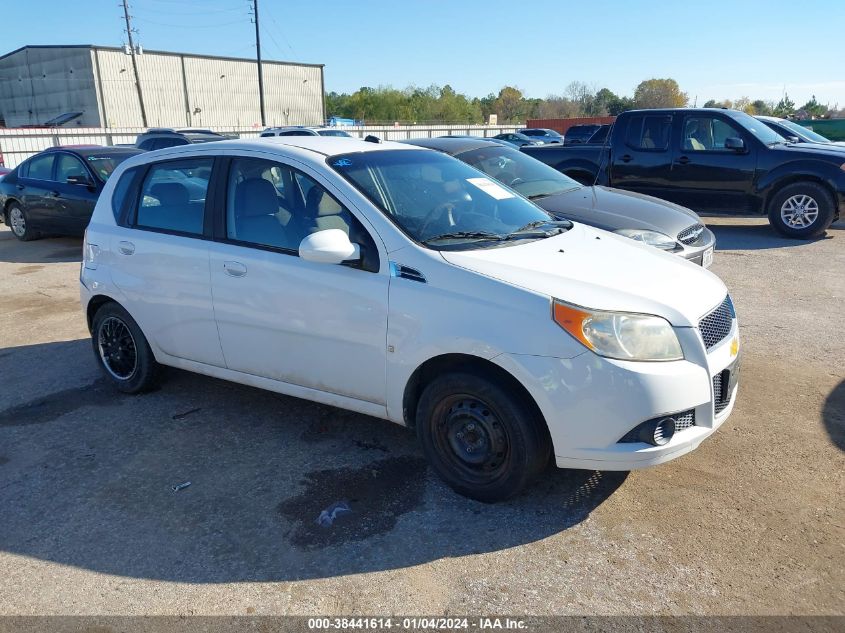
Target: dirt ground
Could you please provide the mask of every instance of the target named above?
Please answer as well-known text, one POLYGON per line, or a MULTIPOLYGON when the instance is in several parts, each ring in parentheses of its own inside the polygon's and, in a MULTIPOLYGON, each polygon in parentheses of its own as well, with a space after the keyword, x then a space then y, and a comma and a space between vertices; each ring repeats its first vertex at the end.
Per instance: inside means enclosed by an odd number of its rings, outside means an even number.
POLYGON ((456 496, 432 475, 408 430, 379 420, 174 370, 157 392, 137 397, 119 395, 102 382, 78 302, 79 240, 59 238, 19 244, 4 226, 0 241, 0 614, 784 614, 845 614, 845 346, 841 327, 845 302, 845 221, 832 227, 825 238, 809 243, 781 239, 760 219, 707 218, 719 239, 714 268, 731 289, 739 315, 744 358, 738 403, 730 420, 694 453, 660 467, 629 473, 551 471, 527 494, 504 504, 484 505, 456 496), (331 529, 314 524, 321 510, 339 499, 349 502, 353 512, 331 529), (191 485, 175 493, 171 487, 190 480, 191 485))

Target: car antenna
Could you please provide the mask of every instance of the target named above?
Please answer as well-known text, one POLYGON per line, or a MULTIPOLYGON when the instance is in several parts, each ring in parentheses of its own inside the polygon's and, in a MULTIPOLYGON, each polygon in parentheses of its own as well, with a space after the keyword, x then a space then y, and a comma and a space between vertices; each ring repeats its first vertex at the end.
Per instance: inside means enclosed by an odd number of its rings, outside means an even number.
POLYGON ((592 185, 591 190, 593 198, 594 206, 597 204, 597 200, 595 190, 605 161, 605 157, 609 157, 609 152, 606 151, 612 130, 612 129, 615 124, 615 120, 611 123, 602 145, 602 152, 597 172, 592 185))

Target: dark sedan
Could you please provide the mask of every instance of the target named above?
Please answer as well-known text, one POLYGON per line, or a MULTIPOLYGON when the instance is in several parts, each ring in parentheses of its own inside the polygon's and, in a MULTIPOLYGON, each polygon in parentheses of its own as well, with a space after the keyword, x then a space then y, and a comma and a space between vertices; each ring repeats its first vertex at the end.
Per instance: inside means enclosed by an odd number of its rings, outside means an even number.
POLYGON ((15 168, 0 181, 0 207, 4 212, 5 222, 17 238, 23 241, 35 239, 45 234, 82 235, 89 221, 98 197, 106 181, 116 167, 127 158, 142 152, 133 148, 86 146, 73 148, 59 147, 46 150, 30 158, 15 168))
POLYGON ((711 266, 715 244, 715 236, 704 225, 695 213, 680 206, 652 197, 604 187, 586 187, 516 149, 503 146, 483 139, 434 138, 409 140, 407 143, 444 152, 476 168, 528 198, 556 218, 570 219, 616 233, 680 256, 694 263, 707 267, 711 266))

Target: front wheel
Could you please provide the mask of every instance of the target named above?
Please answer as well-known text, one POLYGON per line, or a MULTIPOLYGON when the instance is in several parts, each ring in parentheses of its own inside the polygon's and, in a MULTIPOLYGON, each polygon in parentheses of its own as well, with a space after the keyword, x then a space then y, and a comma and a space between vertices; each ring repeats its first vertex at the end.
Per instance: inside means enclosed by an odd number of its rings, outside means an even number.
POLYGON ((831 195, 822 185, 812 182, 799 182, 784 187, 771 200, 768 214, 771 225, 784 236, 797 239, 809 239, 822 235, 832 222, 835 214, 835 204, 831 195))
POLYGON ((12 203, 6 210, 7 217, 6 220, 16 238, 22 241, 29 241, 39 237, 38 233, 33 228, 27 217, 26 213, 20 205, 16 203, 12 203))
POLYGON ((121 392, 133 394, 149 390, 155 383, 159 368, 147 341, 137 324, 124 308, 115 303, 107 303, 98 309, 94 317, 92 326, 92 343, 96 357, 111 383, 121 392))
POLYGON ((508 386, 486 376, 467 372, 447 374, 436 378, 425 388, 418 404, 416 419, 417 433, 427 458, 438 475, 459 494, 485 502, 493 502, 509 498, 522 491, 549 462, 551 442, 544 422, 533 409, 508 386))

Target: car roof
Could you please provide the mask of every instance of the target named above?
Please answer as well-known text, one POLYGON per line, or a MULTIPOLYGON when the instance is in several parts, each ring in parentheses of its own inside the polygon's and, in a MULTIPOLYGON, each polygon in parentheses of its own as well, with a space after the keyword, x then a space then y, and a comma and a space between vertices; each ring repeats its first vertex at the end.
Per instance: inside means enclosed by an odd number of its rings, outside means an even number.
POLYGON ((83 158, 105 156, 133 155, 145 153, 143 151, 132 147, 126 147, 104 146, 91 145, 89 146, 58 146, 49 148, 43 151, 48 152, 63 151, 74 154, 83 158))
POLYGON ((522 128, 517 131, 520 133, 527 131, 536 131, 551 132, 555 134, 555 135, 559 135, 560 134, 556 131, 549 128, 522 128))
POLYGON ((437 137, 435 138, 427 138, 411 139, 400 142, 403 144, 407 144, 425 148, 437 150, 453 156, 471 150, 493 146, 506 149, 513 149, 499 142, 479 137, 475 138, 467 137, 437 137))
POLYGON ((754 116, 759 120, 766 121, 774 123, 779 123, 787 121, 787 120, 779 117, 760 115, 754 116))

